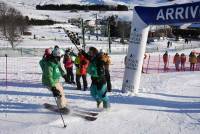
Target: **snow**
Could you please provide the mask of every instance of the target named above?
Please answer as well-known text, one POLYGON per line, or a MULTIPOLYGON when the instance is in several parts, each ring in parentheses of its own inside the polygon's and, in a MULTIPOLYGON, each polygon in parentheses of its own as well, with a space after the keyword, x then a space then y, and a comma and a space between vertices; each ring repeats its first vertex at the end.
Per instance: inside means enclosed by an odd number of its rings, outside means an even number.
MULTIPOLYGON (((103 133, 108 134, 112 133, 123 134, 131 134, 136 133, 151 134, 160 133, 167 134, 169 133, 174 134, 178 133, 185 134, 198 134, 200 130, 200 95, 199 88, 200 80, 199 78, 200 72, 187 72, 159 73, 143 74, 140 86, 140 93, 135 96, 131 96, 128 94, 122 94, 121 92, 122 80, 124 68, 123 61, 125 55, 111 55, 112 59, 111 72, 111 77, 113 88, 113 92, 108 94, 110 98, 111 105, 111 109, 100 113, 97 120, 93 122, 88 122, 80 118, 72 116, 64 116, 64 119, 68 125, 66 129, 62 128, 62 122, 60 116, 45 109, 42 104, 46 102, 55 104, 54 99, 49 91, 41 85, 41 70, 38 64, 41 57, 8 57, 8 87, 5 86, 5 58, 1 57, 0 60, 4 63, 0 65, 0 113, 0 134, 11 134, 15 133, 26 134, 36 134, 57 133, 62 134, 66 133, 71 134, 98 134, 103 133)), ((86 109, 96 110, 96 104, 90 95, 89 91, 77 91, 73 85, 64 84, 65 93, 71 107, 80 107, 86 109)), ((88 80, 90 81, 89 75, 88 80)))
MULTIPOLYGON (((189 72, 191 71, 179 72, 171 71, 167 72, 152 70, 147 74, 142 74, 139 92, 137 95, 125 94, 121 93, 124 70, 124 58, 127 51, 127 45, 122 45, 117 42, 113 42, 112 46, 112 50, 122 54, 111 54, 112 65, 110 69, 113 92, 108 93, 111 104, 111 110, 100 112, 96 121, 92 122, 88 122, 78 117, 65 114, 64 119, 67 124, 67 128, 63 128, 62 120, 59 115, 45 109, 42 104, 47 102, 55 105, 54 99, 49 91, 41 84, 41 70, 38 63, 43 53, 43 49, 49 47, 54 47, 54 45, 58 45, 63 48, 70 47, 74 47, 62 29, 57 28, 60 26, 72 31, 80 33, 80 29, 69 24, 57 24, 52 26, 34 26, 29 29, 33 36, 23 36, 16 48, 21 49, 29 50, 24 57, 20 57, 15 51, 9 51, 10 47, 7 41, 1 39, 0 44, 0 56, 3 56, 6 52, 8 55, 8 73, 7 77, 8 81, 6 88, 6 61, 5 57, 0 57, 0 121, 0 134, 11 134, 15 133, 24 134, 86 134, 157 134, 199 134, 200 130, 200 78, 199 80, 200 71, 189 72), (38 49, 37 54, 33 54, 29 53, 38 49), (32 39, 35 33, 37 39, 32 39)), ((24 0, 3 0, 8 4, 13 5, 29 17, 45 19, 50 18, 55 20, 64 21, 72 17, 80 17, 89 18, 93 12, 88 13, 82 12, 77 13, 45 11, 39 11, 35 10, 35 5, 39 3, 52 2, 72 2, 71 0, 34 0, 30 1, 24 0)), ((170 39, 160 39, 147 45, 147 50, 150 51, 151 58, 155 58, 154 60, 165 51, 168 50, 170 55, 174 55, 177 52, 181 53, 184 52, 187 56, 193 49, 200 53, 200 45, 199 41, 192 41, 188 46, 198 47, 182 51, 182 49, 187 47, 183 41, 175 41, 170 39), (173 41, 173 46, 168 49, 166 48, 168 40, 173 41)), ((89 91, 77 91, 73 85, 65 84, 63 79, 60 79, 64 86, 65 93, 70 107, 77 107, 94 111, 101 111, 103 108, 97 109, 96 104, 91 96, 89 91)), ((86 40, 87 47, 94 46, 100 49, 108 50, 108 39, 102 36, 98 42, 93 35, 90 40, 86 40)), ((133 0, 134 4, 144 5, 150 2, 146 0, 140 1, 133 0)), ((124 12, 118 13, 129 18, 132 16, 132 11, 128 12, 124 12)), ((73 0, 73 2, 89 2, 90 3, 95 0, 86 1, 84 0, 73 0)), ((154 0, 149 4, 160 4, 161 0, 154 0)), ((103 15, 113 14, 113 12, 102 12, 103 15)), ((190 2, 190 0, 181 1, 175 0, 179 3, 184 2, 190 2)), ((128 3, 131 1, 127 0, 122 2, 128 3)), ((89 75, 88 82, 91 83, 89 75)), ((157 63, 153 66, 157 68, 157 63)), ((162 68, 162 63, 159 68, 162 68)), ((106 2, 113 2, 112 0, 106 2)), ((175 67, 169 66, 173 69, 175 67)))

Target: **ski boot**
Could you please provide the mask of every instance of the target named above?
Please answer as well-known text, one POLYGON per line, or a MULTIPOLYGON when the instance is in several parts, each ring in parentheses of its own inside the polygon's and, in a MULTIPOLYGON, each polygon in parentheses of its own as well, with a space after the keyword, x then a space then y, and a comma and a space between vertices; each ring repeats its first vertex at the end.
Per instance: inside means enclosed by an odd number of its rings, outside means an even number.
POLYGON ((71 84, 75 85, 76 83, 73 81, 71 81, 71 84))
POLYGON ((59 111, 64 114, 69 114, 70 113, 70 109, 67 107, 62 107, 64 108, 60 108, 59 111))
POLYGON ((103 108, 105 109, 109 109, 111 107, 109 102, 107 101, 103 101, 103 108))
POLYGON ((99 108, 101 103, 101 101, 97 101, 97 108, 99 108))

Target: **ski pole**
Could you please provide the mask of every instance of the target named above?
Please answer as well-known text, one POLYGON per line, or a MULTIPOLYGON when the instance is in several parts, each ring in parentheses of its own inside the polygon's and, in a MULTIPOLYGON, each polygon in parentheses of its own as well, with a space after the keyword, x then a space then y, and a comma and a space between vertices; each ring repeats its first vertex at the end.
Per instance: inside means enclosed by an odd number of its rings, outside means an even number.
POLYGON ((79 52, 80 52, 80 50, 77 45, 73 43, 79 52))
POLYGON ((60 115, 64 126, 65 129, 67 126, 63 118, 63 116, 57 102, 57 98, 55 97, 54 96, 56 104, 59 110, 60 115))

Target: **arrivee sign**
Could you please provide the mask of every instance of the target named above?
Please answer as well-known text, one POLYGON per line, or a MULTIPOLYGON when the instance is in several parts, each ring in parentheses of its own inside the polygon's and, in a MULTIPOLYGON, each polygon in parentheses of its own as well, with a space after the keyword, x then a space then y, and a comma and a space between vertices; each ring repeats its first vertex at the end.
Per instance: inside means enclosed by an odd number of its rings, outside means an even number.
POLYGON ((134 11, 133 16, 132 26, 128 51, 127 55, 124 75, 122 88, 122 92, 125 92, 130 91, 133 93, 138 93, 140 85, 141 72, 142 70, 143 59, 146 47, 147 37, 148 37, 149 25, 159 25, 168 24, 187 23, 200 22, 200 2, 196 2, 194 3, 190 3, 177 5, 173 5, 157 7, 145 7, 137 6, 134 11))
POLYGON ((159 7, 139 7, 141 6, 135 7, 135 10, 140 17, 145 23, 149 25, 151 24, 156 25, 180 23, 195 22, 200 22, 200 2, 195 2, 197 3, 192 3, 177 5, 175 3, 175 5, 159 7))

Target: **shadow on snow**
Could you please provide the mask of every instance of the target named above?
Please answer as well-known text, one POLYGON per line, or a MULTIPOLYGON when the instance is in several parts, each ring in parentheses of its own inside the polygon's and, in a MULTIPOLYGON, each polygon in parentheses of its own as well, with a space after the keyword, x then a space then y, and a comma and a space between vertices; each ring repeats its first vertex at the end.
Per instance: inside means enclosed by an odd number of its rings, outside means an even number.
POLYGON ((0 113, 20 113, 18 114, 24 113, 28 113, 43 114, 48 114, 46 113, 51 114, 51 113, 53 114, 52 112, 48 112, 40 111, 40 110, 43 106, 39 104, 22 103, 14 102, 0 102, 1 107, 0 109, 0 113))
MULTIPOLYGON (((7 84, 7 86, 19 87, 26 88, 43 88, 44 86, 40 83, 36 83, 24 81, 20 82, 14 81, 16 82, 12 81, 14 82, 8 81, 7 84)), ((0 82, 0 86, 6 87, 6 82, 0 82)))
MULTIPOLYGON (((122 104, 128 104, 132 105, 145 106, 141 109, 147 110, 158 111, 168 112, 179 113, 200 113, 200 102, 182 101, 167 100, 155 98, 142 97, 136 96, 129 96, 111 95, 109 96, 111 104, 113 103, 122 104), (164 110, 162 109, 164 108, 168 108, 169 109, 164 110), (147 107, 152 107, 150 108, 147 107)), ((37 111, 37 110, 42 108, 42 105, 40 104, 19 103, 8 102, 0 102, 1 108, 0 112, 17 113, 44 113, 46 112, 37 111)), ((0 90, 0 94, 11 95, 40 96, 48 97, 52 97, 50 91, 49 93, 31 92, 11 91, 4 91, 0 90)), ((81 93, 79 90, 79 93, 67 93, 66 95, 68 99, 76 100, 80 100, 93 101, 95 102, 88 92, 82 91, 81 93)), ((192 96, 182 96, 174 95, 159 93, 153 93, 156 95, 172 97, 191 98, 196 98, 196 99, 200 98, 200 97, 192 96)), ((117 90, 112 90, 115 91, 117 90)))
MULTIPOLYGON (((125 96, 110 96, 110 99, 111 103, 115 103, 128 104, 142 106, 155 107, 157 107, 153 109, 143 108, 145 110, 149 110, 160 111, 166 112, 183 113, 200 113, 200 102, 184 102, 176 101, 166 100, 154 98, 141 97, 133 96, 135 97, 125 96), (163 110, 163 109, 163 108, 169 108, 171 109, 163 110), (162 108, 162 110, 160 109, 161 108, 162 108)), ((180 97, 190 98, 190 96, 182 96, 180 97)), ((195 98, 199 98, 197 97, 192 97, 195 98)))

